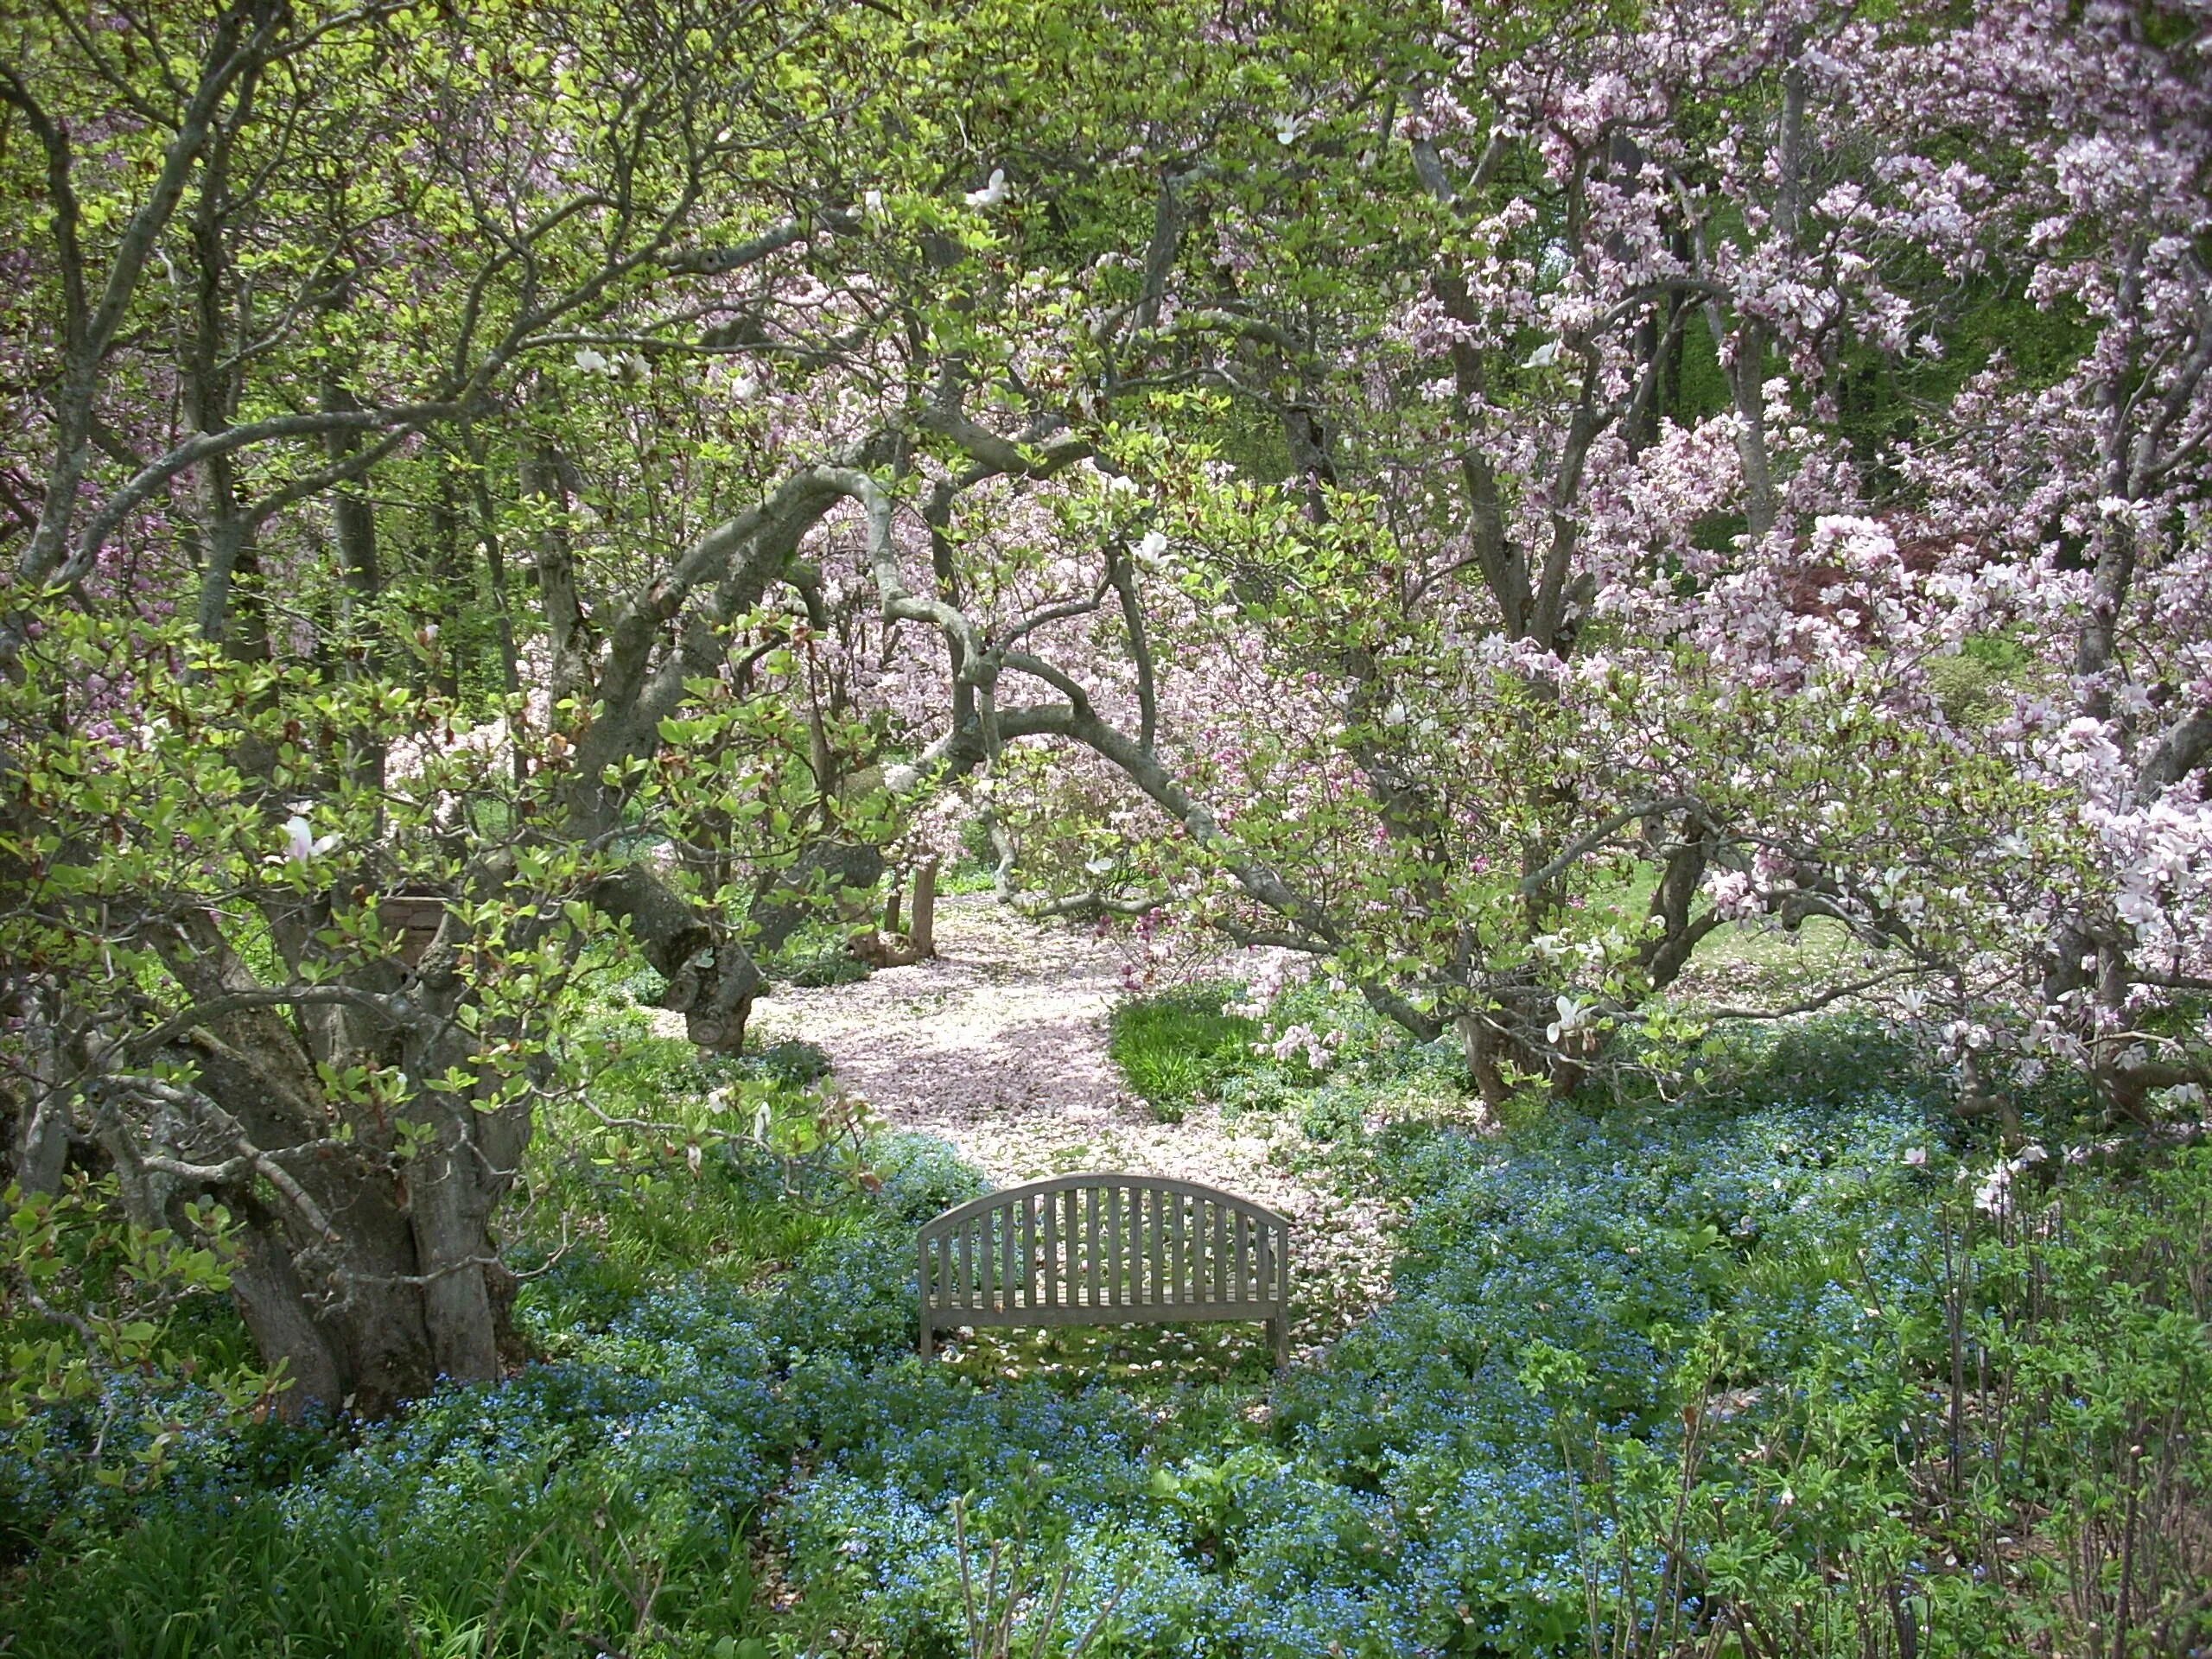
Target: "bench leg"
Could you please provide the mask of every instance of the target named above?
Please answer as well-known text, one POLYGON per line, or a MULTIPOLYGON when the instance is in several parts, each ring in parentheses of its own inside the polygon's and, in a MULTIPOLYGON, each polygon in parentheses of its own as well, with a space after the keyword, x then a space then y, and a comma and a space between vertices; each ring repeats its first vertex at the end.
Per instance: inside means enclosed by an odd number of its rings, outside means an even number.
POLYGON ((932 1358, 934 1351, 933 1325, 928 1315, 925 1312, 919 1320, 918 1350, 919 1357, 925 1361, 932 1358))
POLYGON ((1271 1344, 1274 1366, 1278 1369, 1287 1367, 1290 1362, 1289 1332, 1287 1315, 1278 1314, 1268 1319, 1266 1323, 1268 1335, 1271 1344))

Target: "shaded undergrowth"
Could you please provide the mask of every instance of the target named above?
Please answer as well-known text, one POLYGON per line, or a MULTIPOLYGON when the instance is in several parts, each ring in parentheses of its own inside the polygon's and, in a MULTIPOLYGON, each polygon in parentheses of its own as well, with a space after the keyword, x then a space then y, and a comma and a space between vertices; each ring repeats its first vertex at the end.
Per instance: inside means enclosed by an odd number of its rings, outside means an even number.
POLYGON ((1406 1213, 1394 1301, 1312 1365, 1268 1378, 1258 1332, 1232 1326, 980 1337, 926 1367, 911 1356, 912 1228, 977 1185, 943 1147, 838 1122, 804 1056, 707 1069, 630 1018, 604 1027, 595 1108, 554 1126, 535 1166, 518 1317, 540 1358, 501 1386, 449 1390, 391 1425, 281 1427, 188 1443, 156 1488, 124 1494, 0 1465, 28 1557, 5 1588, 13 1652, 963 1656, 974 1637, 963 1592, 994 1540, 1062 1601, 1050 1653, 1096 1626, 1095 1653, 1270 1659, 1311 1655, 1906 1655, 2183 1651, 2205 1635, 2211 1154, 2157 1156, 2106 1141, 2088 1159, 2008 1161, 1955 1139, 1941 1091, 1865 1028, 1805 1027, 1718 1058, 1703 1104, 1533 1114, 1504 1135, 1472 1133, 1442 1109, 1449 1055, 1382 1047, 1351 1023, 1323 1065, 1215 1045, 1215 1027, 1187 1025, 1220 1099, 1312 1124, 1313 1155, 1389 1184, 1406 1213))

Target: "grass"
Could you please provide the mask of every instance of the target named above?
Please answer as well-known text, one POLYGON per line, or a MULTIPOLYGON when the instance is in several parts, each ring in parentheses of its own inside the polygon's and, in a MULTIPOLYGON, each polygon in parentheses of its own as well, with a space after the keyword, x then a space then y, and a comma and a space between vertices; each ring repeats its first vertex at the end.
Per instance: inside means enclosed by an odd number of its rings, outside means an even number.
POLYGON ((995 891, 996 884, 995 870, 990 864, 963 861, 940 875, 938 890, 939 897, 986 894, 995 891))
POLYGON ((158 1516, 127 1535, 127 1545, 86 1553, 76 1565, 77 1605, 32 1608, 15 1653, 107 1653, 162 1659, 213 1655, 359 1656, 363 1659, 611 1651, 677 1622, 701 1645, 742 1637, 753 1623, 754 1582, 745 1555, 728 1550, 726 1536, 689 1524, 667 1505, 642 1504, 614 1483, 587 1475, 556 1476, 539 1466, 477 1485, 471 1493, 474 1522, 423 1535, 391 1525, 319 1526, 303 1534, 299 1507, 272 1493, 253 1497, 214 1523, 158 1516))
POLYGON ((1827 985, 1868 971, 1857 964, 1858 948, 1841 923, 1814 917, 1792 931, 1770 925, 1736 925, 1719 929, 1702 944, 1674 1001, 1688 1010, 1715 1004, 1782 1007, 1820 991, 1827 985))
POLYGON ((1111 1023, 1109 1052, 1132 1087, 1160 1122, 1179 1122, 1190 1108, 1249 1065, 1253 1045, 1261 1034, 1257 1022, 1224 1011, 1231 987, 1198 987, 1160 997, 1127 1001, 1116 1007, 1111 1023))

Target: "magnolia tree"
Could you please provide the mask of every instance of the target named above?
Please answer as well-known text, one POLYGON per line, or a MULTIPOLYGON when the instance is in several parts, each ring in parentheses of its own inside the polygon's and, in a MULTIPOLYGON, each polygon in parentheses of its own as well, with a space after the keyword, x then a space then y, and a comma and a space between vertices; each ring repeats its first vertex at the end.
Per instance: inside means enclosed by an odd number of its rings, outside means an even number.
MULTIPOLYGON (((190 1228, 204 1195, 221 1193, 245 1223, 230 1283, 268 1361, 289 1369, 292 1402, 383 1404, 437 1376, 493 1371, 505 1281, 489 1231, 547 1077, 540 1018, 600 918, 614 917, 681 987, 702 1040, 726 1040, 753 982, 683 897, 615 851, 620 785, 663 711, 630 698, 580 741, 557 557, 535 562, 552 646, 545 703, 522 696, 505 558, 539 507, 543 447, 515 417, 563 342, 642 286, 758 256, 695 244, 730 226, 728 200, 706 201, 706 177, 758 152, 762 121, 820 119, 737 87, 719 108, 698 98, 709 67, 792 21, 745 12, 695 29, 611 16, 538 32, 512 18, 442 25, 402 8, 232 7, 29 21, 0 90, 14 127, 12 192, 41 207, 17 308, 16 545, 0 628, 7 665, 10 1060, 16 1179, 32 1194, 54 1185, 73 1143, 105 1160, 141 1226, 190 1228), (499 613, 502 670, 467 688, 441 620, 452 589, 483 583, 499 613), (501 741, 457 743, 456 730, 505 698, 501 741), (575 120, 549 131, 532 120, 549 80, 575 120)), ((741 537, 696 544, 673 597, 703 581, 734 608, 758 595, 741 537)), ((663 622, 667 588, 631 595, 632 629, 663 622)))
MULTIPOLYGON (((1781 314, 1768 297, 1801 264, 1829 289, 1842 257, 1800 225, 1813 184, 1808 25, 1714 14, 1636 34, 1573 35, 1535 16, 1442 19, 1434 42, 1363 43, 1365 73, 1266 87, 1276 105, 1243 107, 1246 143, 1217 135, 1166 185, 1143 270, 1174 279, 1092 314, 1065 355, 1094 378, 1081 401, 1128 410, 1135 386, 1154 389, 1147 421, 1099 431, 1085 473, 1046 492, 1061 523, 1033 537, 1037 574, 1061 599, 982 628, 991 664, 1061 697, 980 717, 968 759, 1009 734, 1052 733, 1088 753, 1030 815, 1041 825, 1135 785, 1182 833, 1141 852, 1160 891, 1071 900, 1141 908, 1172 893, 1236 938, 1324 957, 1420 1035, 1457 1027, 1487 1093, 1535 1069, 1571 1088, 1594 1051, 1599 1018, 1673 979, 1700 941, 1744 905, 1706 897, 1707 877, 1751 862, 1758 831, 1740 809, 1783 781, 1773 763, 1813 753, 1788 674, 1734 674, 1694 632, 1695 605, 1762 556, 1785 559, 1837 462, 1793 422, 1764 368, 1819 364, 1854 335, 1845 297, 1781 314), (1677 615, 1626 615, 1656 556, 1683 580, 1677 615), (1740 509, 1744 557, 1700 557, 1695 537, 1740 509), (1742 694, 1771 705, 1745 712, 1743 743, 1715 742, 1715 702, 1742 694), (1700 368, 1726 414, 1689 423, 1700 368), (1727 143, 1692 149, 1686 134, 1719 119, 1727 143), (1345 212, 1353 194, 1389 196, 1391 212, 1345 212), (1206 395, 1178 417, 1157 388, 1206 395), (1317 279, 1309 249, 1327 236, 1333 264, 1317 279)), ((1117 805, 1057 865, 1096 876, 1128 874, 1126 807, 1117 805)), ((1789 885, 1796 911, 1848 909, 1825 875, 1789 885)))
POLYGON ((943 761, 972 770, 1040 722, 999 707, 998 680, 1025 638, 1076 614, 1001 524, 1008 490, 1046 484, 1094 448, 1104 408, 1065 349, 1094 284, 1120 308, 1123 372, 1189 354, 1165 319, 1176 157, 1213 89, 1133 93, 1158 42, 1108 16, 944 19, 800 6, 471 10, 241 3, 22 21, 1 82, 10 194, 39 207, 10 296, 9 582, 0 600, 4 721, 8 1173, 32 1205, 75 1163, 106 1172, 139 1230, 225 1230, 228 1281, 292 1408, 349 1401, 364 1408, 499 1367, 505 1297, 495 1224, 546 1091, 563 1085, 554 1030, 601 947, 641 952, 701 1045, 734 1048, 760 980, 727 901, 763 895, 840 837, 927 863, 948 827, 915 787, 943 761))
POLYGON ((2212 832, 2202 768, 2212 753, 2212 676, 2208 676, 2207 438, 2212 431, 2212 276, 2206 265, 2212 101, 2202 20, 2180 8, 2002 6, 1917 48, 1899 86, 1932 153, 1973 136, 1993 152, 1972 171, 1955 161, 1944 242, 2013 280, 2030 302, 2069 322, 2079 349, 2055 364, 1996 355, 1898 457, 1919 523, 1963 544, 1949 594, 1959 626, 2004 639, 2022 661, 1986 740, 2033 791, 2034 803, 1993 846, 1993 870, 1959 873, 1992 910, 1990 968, 1994 1019, 1962 1008, 1956 1041, 2022 1071, 2085 1064, 2112 1100, 2139 1113, 2161 1102, 2202 1104, 2207 1039, 2202 994, 2212 987, 2206 883, 2212 832))
POLYGON ((1095 307, 1065 356, 1091 376, 1077 401, 1117 411, 1080 469, 1036 487, 1028 611, 989 622, 978 604, 943 626, 976 631, 993 671, 1048 694, 963 721, 940 752, 964 765, 1009 735, 1045 733, 1075 744, 1007 772, 1065 906, 1179 905, 1234 936, 1325 959, 1416 1033, 1457 1027, 1488 1094, 1532 1073, 1573 1088, 1624 1019, 1728 923, 1831 920, 1863 947, 1794 1008, 1872 995, 1957 1060, 1966 1109, 1998 1108, 2055 1058, 2082 1066, 2120 1109, 2188 1099, 2202 1071, 2202 53, 2179 15, 1992 7, 1977 17, 1682 5, 1621 29, 1522 13, 1452 14, 1429 39, 1363 44, 1369 74, 1269 82, 1169 179, 1142 270, 1171 273, 1159 302, 1095 307), (1132 796, 1165 810, 1166 836, 1139 834, 1132 796), (1348 185, 1389 209, 1342 212, 1348 185))

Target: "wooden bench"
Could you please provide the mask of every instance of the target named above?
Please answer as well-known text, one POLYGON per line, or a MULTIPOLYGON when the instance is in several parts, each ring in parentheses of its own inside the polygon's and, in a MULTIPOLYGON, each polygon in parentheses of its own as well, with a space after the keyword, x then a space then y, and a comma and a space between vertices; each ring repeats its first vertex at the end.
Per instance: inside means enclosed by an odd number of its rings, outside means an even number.
POLYGON ((990 1193, 947 1211, 923 1225, 918 1236, 919 1352, 929 1358, 938 1332, 965 1325, 1046 1326, 1217 1320, 1264 1320, 1277 1366, 1288 1363, 1287 1300, 1291 1251, 1288 1221, 1261 1205, 1208 1186, 1170 1178, 1090 1173, 1054 1178, 990 1193))

